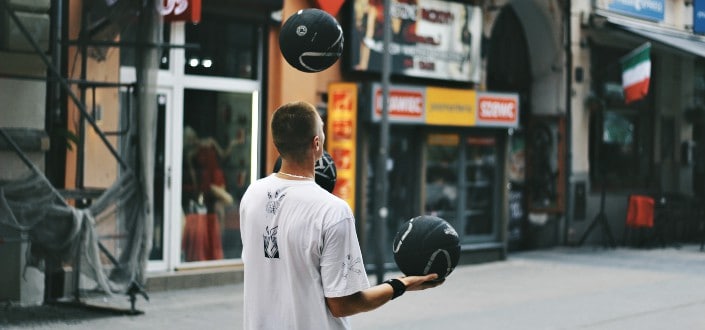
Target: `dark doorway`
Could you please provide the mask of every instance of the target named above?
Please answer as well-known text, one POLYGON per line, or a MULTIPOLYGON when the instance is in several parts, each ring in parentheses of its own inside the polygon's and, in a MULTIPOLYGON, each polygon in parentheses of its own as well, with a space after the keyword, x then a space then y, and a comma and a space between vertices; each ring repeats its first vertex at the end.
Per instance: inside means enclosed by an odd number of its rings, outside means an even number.
POLYGON ((509 206, 508 241, 510 251, 525 248, 527 237, 527 216, 526 187, 523 162, 527 159, 525 141, 526 130, 530 112, 530 104, 531 76, 528 46, 524 30, 512 6, 504 6, 501 11, 493 28, 486 52, 487 60, 487 84, 488 90, 518 93, 520 97, 520 123, 519 128, 513 131, 510 140, 510 160, 512 167, 518 170, 509 173, 511 202, 509 206))

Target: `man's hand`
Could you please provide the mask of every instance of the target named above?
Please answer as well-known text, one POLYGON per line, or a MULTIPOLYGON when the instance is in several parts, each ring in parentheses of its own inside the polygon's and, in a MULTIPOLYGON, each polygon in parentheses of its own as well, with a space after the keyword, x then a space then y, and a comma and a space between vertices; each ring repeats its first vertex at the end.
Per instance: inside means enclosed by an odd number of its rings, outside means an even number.
POLYGON ((423 290, 435 287, 441 285, 446 279, 438 280, 438 274, 430 274, 423 276, 408 276, 397 278, 404 283, 406 287, 406 291, 416 291, 423 290))

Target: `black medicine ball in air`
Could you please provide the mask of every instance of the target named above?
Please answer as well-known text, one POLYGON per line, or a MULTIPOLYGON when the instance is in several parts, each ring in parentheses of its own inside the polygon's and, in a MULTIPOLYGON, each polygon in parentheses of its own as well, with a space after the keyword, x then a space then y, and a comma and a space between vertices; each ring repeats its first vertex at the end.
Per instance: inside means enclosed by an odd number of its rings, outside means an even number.
POLYGON ((393 244, 394 259, 401 272, 408 276, 415 275, 425 275, 435 273, 439 275, 439 280, 448 276, 458 264, 460 251, 459 237, 454 228, 446 221, 438 217, 427 215, 422 215, 409 220, 402 225, 396 235, 393 244))
POLYGON ((322 10, 313 8, 299 10, 288 18, 283 25, 279 37, 279 44, 282 55, 291 66, 301 71, 309 73, 325 70, 335 63, 341 56, 343 48, 343 32, 341 27, 334 17, 322 10))
MULTIPOLYGON (((337 179, 337 175, 336 168, 334 161, 330 154, 324 150, 323 155, 315 164, 315 182, 320 186, 326 190, 332 193, 335 187, 337 179)), ((277 172, 280 170, 282 161, 279 156, 275 163, 274 167, 273 172, 277 172)))

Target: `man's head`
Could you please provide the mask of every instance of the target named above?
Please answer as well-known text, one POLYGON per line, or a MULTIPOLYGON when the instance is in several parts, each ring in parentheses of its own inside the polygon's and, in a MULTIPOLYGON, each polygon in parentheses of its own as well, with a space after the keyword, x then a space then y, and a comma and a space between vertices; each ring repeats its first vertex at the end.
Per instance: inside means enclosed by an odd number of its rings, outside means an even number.
POLYGON ((323 131, 323 123, 314 106, 307 102, 299 101, 284 104, 277 109, 272 116, 271 125, 271 130, 274 143, 280 154, 283 159, 292 161, 298 163, 302 163, 308 160, 314 162, 322 156, 323 152, 323 145, 325 138, 323 131))

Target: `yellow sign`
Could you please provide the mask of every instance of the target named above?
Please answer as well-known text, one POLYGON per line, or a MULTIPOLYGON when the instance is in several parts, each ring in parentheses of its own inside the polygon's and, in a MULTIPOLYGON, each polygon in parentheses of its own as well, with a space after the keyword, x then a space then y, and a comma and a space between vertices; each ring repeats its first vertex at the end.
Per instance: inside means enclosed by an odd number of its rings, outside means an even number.
POLYGON ((356 154, 357 122, 358 94, 358 86, 354 83, 331 83, 328 88, 328 118, 326 138, 328 151, 331 155, 335 163, 337 172, 337 179, 334 194, 347 202, 351 209, 355 210, 356 154))
POLYGON ((476 94, 475 90, 456 89, 429 87, 426 90, 426 123, 433 125, 468 126, 475 126, 476 111, 475 107, 476 103, 476 94))

